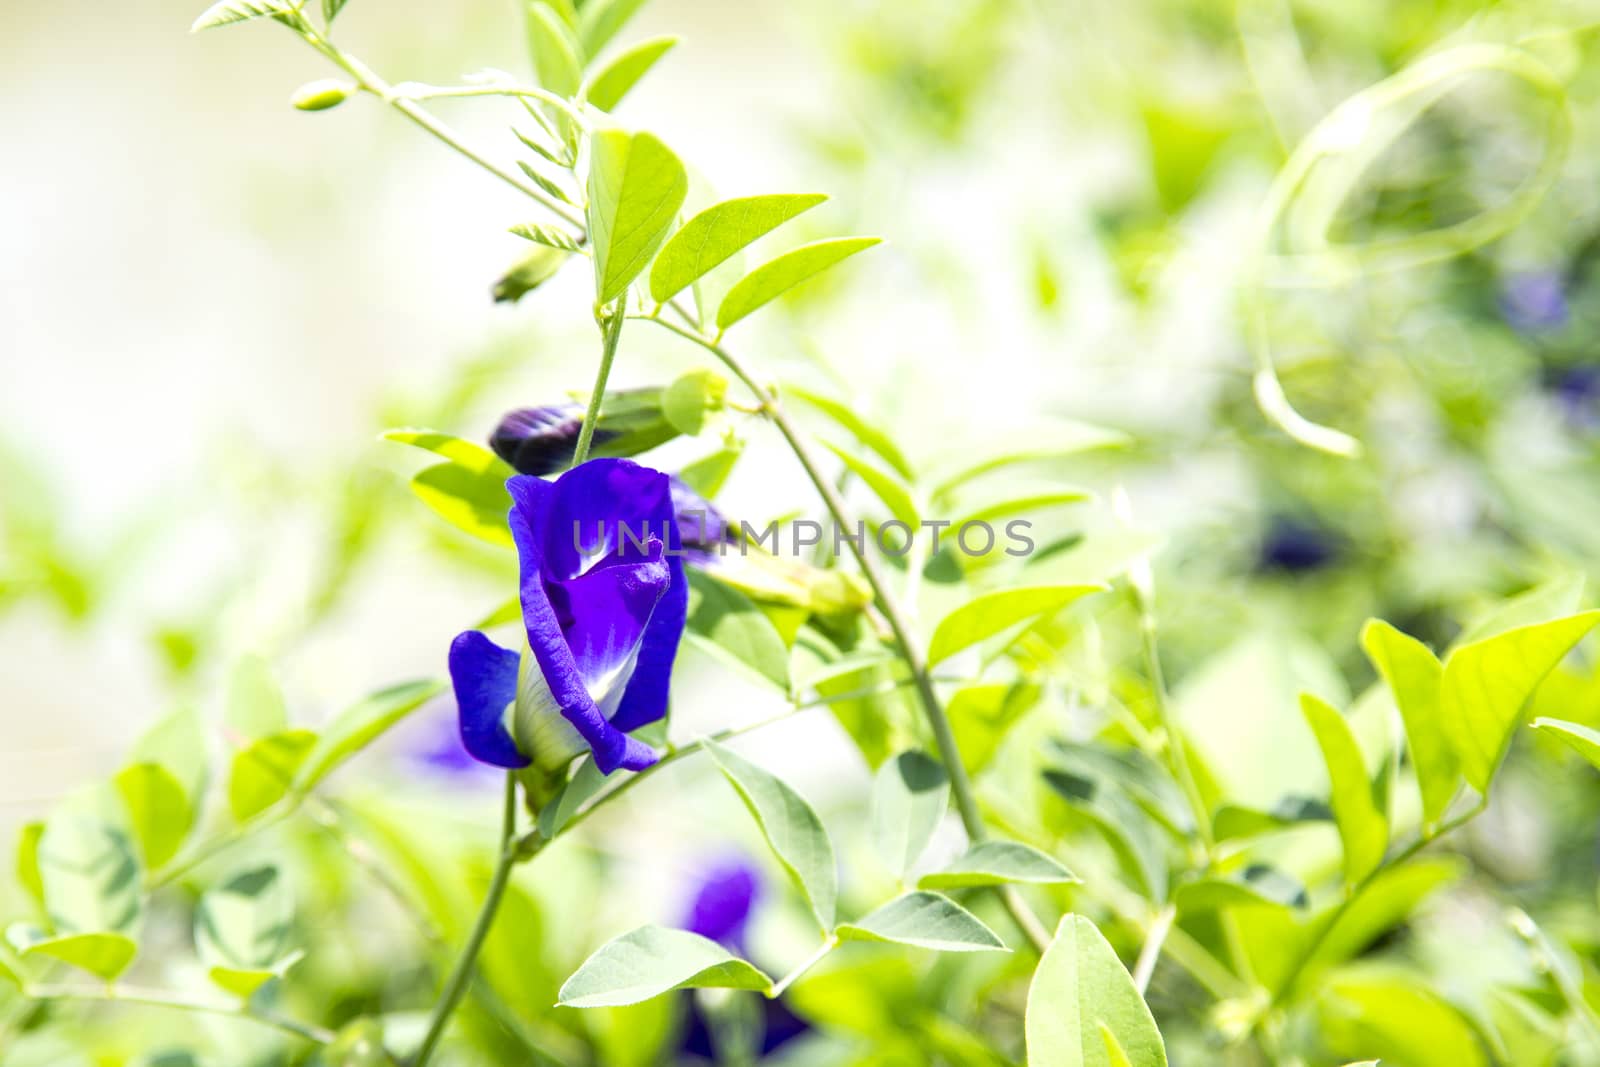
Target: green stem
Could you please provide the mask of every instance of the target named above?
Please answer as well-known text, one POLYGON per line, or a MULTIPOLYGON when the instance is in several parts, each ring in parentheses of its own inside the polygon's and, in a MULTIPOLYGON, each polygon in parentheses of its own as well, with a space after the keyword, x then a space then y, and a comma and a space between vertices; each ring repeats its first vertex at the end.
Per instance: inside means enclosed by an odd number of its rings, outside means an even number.
POLYGON ((1176 919, 1176 906, 1169 903, 1161 908, 1147 929, 1144 942, 1132 973, 1134 984, 1142 996, 1146 991, 1165 943, 1176 919))
MULTIPOLYGON (((903 659, 906 663, 947 774, 960 818, 971 842, 977 845, 988 837, 968 774, 961 758, 950 723, 937 694, 925 660, 910 627, 874 557, 852 538, 846 541, 872 591, 903 659)), ((726 348, 694 331, 659 318, 653 321, 715 355, 755 396, 768 419, 777 427, 833 518, 842 529, 853 529, 855 524, 843 499, 822 471, 810 449, 774 395, 726 348)), ((1028 940, 1041 952, 1050 945, 1050 933, 1013 887, 1003 887, 998 895, 1028 940)), ((670 306, 688 321, 694 321, 675 300, 670 306)))
POLYGON ((499 841, 498 859, 487 894, 471 932, 433 1012, 429 1027, 413 1063, 413 1067, 425 1067, 439 1042, 452 1015, 466 991, 475 969, 476 961, 493 923, 517 858, 515 843, 517 812, 517 779, 515 773, 507 771, 506 778, 502 829, 499 841))
POLYGON ((602 354, 595 382, 581 426, 571 466, 575 467, 588 460, 603 398, 619 342, 622 325, 625 320, 623 307, 619 304, 608 313, 601 312, 602 354))
POLYGON ((432 136, 497 178, 538 202, 552 213, 575 226, 583 228, 584 220, 575 210, 509 171, 490 161, 470 147, 449 127, 413 100, 402 94, 359 59, 342 51, 311 28, 306 27, 301 30, 302 37, 317 50, 351 76, 362 89, 378 97, 432 136))
POLYGON ((337 1036, 324 1028, 267 1012, 252 1009, 247 1003, 229 1003, 196 999, 169 992, 111 985, 88 987, 61 985, 34 985, 24 990, 23 997, 33 1001, 83 1001, 116 1002, 157 1007, 250 1020, 306 1041, 321 1045, 331 1044, 337 1036))
POLYGON ((297 810, 302 794, 292 793, 276 805, 257 816, 218 835, 199 842, 185 855, 176 859, 165 867, 146 879, 146 891, 152 891, 171 884, 190 873, 205 862, 248 837, 284 820, 297 810))
POLYGON ((1424 831, 1404 848, 1388 857, 1371 872, 1348 891, 1300 954, 1272 998, 1270 1006, 1277 1006, 1294 988, 1305 969, 1351 907, 1381 876, 1413 857, 1429 844, 1463 825, 1483 811, 1487 804, 1487 798, 1483 798, 1470 809, 1457 816, 1442 823, 1431 833, 1424 831))
POLYGON ((790 985, 826 957, 838 944, 837 936, 830 936, 822 942, 818 949, 787 974, 774 983, 766 995, 770 999, 778 999, 790 985))
POLYGON ((1152 602, 1152 590, 1147 583, 1134 582, 1133 591, 1139 610, 1143 653, 1152 694, 1166 738, 1166 751, 1173 771, 1182 789, 1196 824, 1196 831, 1205 850, 1209 864, 1215 843, 1210 810, 1198 785, 1167 688, 1160 657, 1156 618, 1152 602))
MULTIPOLYGON (((559 837, 575 828, 596 811, 667 767, 703 749, 707 741, 724 742, 765 727, 788 719, 798 712, 814 705, 804 705, 741 727, 725 729, 671 750, 650 766, 626 779, 617 786, 602 794, 570 818, 554 836, 559 837)), ((518 842, 523 854, 528 859, 528 849, 538 847, 541 839, 538 830, 534 828, 518 842)))

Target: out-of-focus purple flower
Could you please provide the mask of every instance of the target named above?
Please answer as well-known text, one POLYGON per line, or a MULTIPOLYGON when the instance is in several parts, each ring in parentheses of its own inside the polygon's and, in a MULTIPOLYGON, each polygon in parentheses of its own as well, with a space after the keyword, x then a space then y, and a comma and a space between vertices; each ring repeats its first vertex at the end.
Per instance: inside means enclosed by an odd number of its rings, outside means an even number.
POLYGON ((1559 272, 1547 270, 1513 273, 1501 281, 1499 303, 1503 317, 1515 330, 1527 334, 1556 330, 1565 325, 1569 316, 1565 281, 1559 272))
MULTIPOLYGON (((723 1011, 737 1012, 754 1004, 755 1018, 720 1019, 691 993, 685 996, 688 1010, 677 1063, 726 1062, 763 1058, 811 1029, 809 1023, 795 1015, 781 999, 748 998, 739 1003, 723 1002, 723 1011), (724 1045, 731 1040, 744 1046, 736 1057, 724 1045)), ((760 872, 744 855, 731 855, 710 865, 700 878, 686 910, 683 928, 718 942, 741 956, 748 954, 745 944, 752 913, 763 893, 760 872)))
POLYGON ((626 460, 604 459, 588 461, 551 482, 519 475, 506 482, 514 503, 508 519, 520 559, 522 612, 530 656, 499 647, 478 631, 463 632, 451 646, 450 663, 465 748, 478 760, 503 767, 560 767, 587 747, 602 773, 649 766, 657 754, 629 733, 666 715, 671 669, 686 621, 687 589, 667 475, 626 460), (515 734, 507 724, 507 711, 514 706, 515 734))
POLYGON ((1320 569, 1332 563, 1340 552, 1340 544, 1334 535, 1319 526, 1299 520, 1279 517, 1272 520, 1262 540, 1258 554, 1258 565, 1261 570, 1294 573, 1304 573, 1320 569))
POLYGON ((1569 368, 1559 374, 1550 387, 1566 421, 1573 429, 1592 432, 1600 427, 1600 365, 1588 365, 1569 368))
POLYGON ((752 912, 761 895, 760 874, 753 865, 743 857, 735 856, 720 861, 710 867, 701 878, 688 907, 683 927, 742 954, 752 912))

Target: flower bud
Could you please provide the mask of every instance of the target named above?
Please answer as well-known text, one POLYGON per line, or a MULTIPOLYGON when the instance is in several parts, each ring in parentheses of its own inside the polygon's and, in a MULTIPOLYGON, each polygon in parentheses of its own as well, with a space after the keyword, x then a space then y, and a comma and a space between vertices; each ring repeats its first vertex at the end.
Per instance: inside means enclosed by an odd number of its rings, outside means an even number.
POLYGON ((293 106, 302 111, 321 111, 335 107, 342 103, 356 88, 353 84, 333 79, 322 79, 305 84, 297 91, 292 99, 293 106))
MULTIPOLYGON (((567 469, 573 459, 586 407, 577 401, 511 411, 501 421, 488 439, 493 451, 520 473, 545 476, 567 469)), ((627 458, 652 449, 678 436, 679 431, 664 417, 661 388, 607 391, 592 439, 591 458, 627 458)))

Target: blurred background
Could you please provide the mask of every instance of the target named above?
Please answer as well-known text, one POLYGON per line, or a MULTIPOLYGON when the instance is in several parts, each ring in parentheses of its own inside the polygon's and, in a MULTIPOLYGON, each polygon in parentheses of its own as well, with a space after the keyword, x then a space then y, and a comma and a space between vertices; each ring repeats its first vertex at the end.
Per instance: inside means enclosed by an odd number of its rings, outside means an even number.
MULTIPOLYGON (((821 388, 891 429, 907 454, 954 462, 1036 426, 1077 419, 1122 432, 1121 447, 1090 452, 1043 475, 1100 491, 1102 502, 1037 520, 1050 540, 1114 526, 1106 494, 1125 486, 1139 527, 1155 534, 1164 652, 1188 722, 1225 726, 1203 754, 1242 794, 1269 803, 1287 780, 1322 773, 1290 699, 1297 686, 1348 698, 1373 680, 1355 644, 1362 619, 1379 615, 1441 648, 1500 597, 1600 566, 1600 115, 1594 3, 1424 0, 1143 0, 1113 5, 1043 0, 852 0, 831 4, 653 0, 626 33, 684 38, 619 111, 621 122, 660 134, 721 197, 780 191, 830 194, 795 232, 880 234, 887 244, 802 292, 737 338, 764 376, 821 388), (1353 461, 1308 451, 1269 425, 1255 405, 1239 287, 1267 189, 1292 149, 1337 103, 1429 53, 1473 41, 1523 46, 1561 79, 1576 131, 1548 192, 1512 232, 1445 262, 1304 289, 1269 289, 1267 321, 1285 389, 1298 408, 1365 444, 1353 461)), ((270 660, 296 719, 311 724, 393 680, 440 675, 449 638, 504 599, 506 562, 436 522, 405 490, 416 461, 376 436, 385 427, 422 424, 482 441, 503 411, 587 389, 597 348, 586 272, 572 269, 517 303, 494 303, 491 288, 527 246, 506 229, 531 217, 525 201, 367 98, 311 115, 288 105, 298 85, 334 72, 279 28, 263 23, 189 36, 195 3, 62 1, 0 7, 0 828, 17 827, 120 764, 133 737, 175 706, 217 707, 229 669, 245 654, 270 660)), ((1406 124, 1346 193, 1328 202, 1337 241, 1364 243, 1458 223, 1503 200, 1547 155, 1549 103, 1509 77, 1470 76, 1406 124)), ((519 12, 511 2, 350 1, 340 42, 389 79, 449 83, 486 66, 529 76, 519 12)), ((1501 878, 1554 894, 1559 865, 1592 911, 1597 792, 1586 778, 1551 786, 1533 764, 1506 791, 1529 796, 1499 814, 1523 832, 1491 848, 1501 878)), ((607 907, 672 922, 701 872, 743 832, 710 822, 682 776, 672 800, 612 827, 610 848, 660 854, 640 893, 609 896, 607 907)), ((868 776, 832 720, 817 716, 765 732, 753 743, 824 808, 857 800, 868 776)), ((420 771, 453 710, 437 704, 415 718, 387 750, 386 803, 466 795, 450 817, 486 836, 495 802, 452 774, 420 771)), ((814 505, 785 453, 756 426, 720 505, 756 522, 814 505)), ((690 657, 673 729, 681 737, 760 716, 770 697, 690 657)), ((702 362, 694 349, 643 327, 625 331, 614 386, 661 384, 702 362)), ((492 159, 514 160, 514 103, 446 100, 433 106, 492 159)), ((1116 689, 1119 617, 1104 620, 1108 652, 1061 664, 1059 703, 1116 689)), ((1571 720, 1600 719, 1600 688, 1575 668, 1560 712, 1571 720)))

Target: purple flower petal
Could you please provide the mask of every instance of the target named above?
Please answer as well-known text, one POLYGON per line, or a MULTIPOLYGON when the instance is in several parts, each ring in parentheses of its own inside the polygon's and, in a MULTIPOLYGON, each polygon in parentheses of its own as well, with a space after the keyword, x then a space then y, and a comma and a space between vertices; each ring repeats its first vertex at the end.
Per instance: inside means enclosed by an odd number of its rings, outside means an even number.
POLYGON ((458 705, 461 737, 464 747, 476 759, 499 767, 518 768, 527 766, 531 761, 520 753, 505 723, 505 710, 516 699, 520 658, 518 653, 502 648, 478 631, 466 631, 456 637, 449 652, 449 668, 458 705))
POLYGON ((640 652, 640 642, 671 579, 660 540, 651 540, 651 557, 637 563, 610 556, 580 576, 565 582, 546 582, 547 592, 574 660, 591 693, 616 689, 619 697, 624 684, 612 685, 612 680, 622 672, 620 682, 625 683, 640 652))
POLYGON ((574 578, 598 560, 618 552, 626 559, 643 559, 648 553, 645 544, 651 535, 665 541, 667 529, 673 522, 669 480, 664 474, 624 459, 591 460, 561 476, 554 484, 544 514, 546 525, 541 532, 544 574, 555 580, 574 578))
POLYGON ((593 460, 549 483, 524 475, 506 482, 514 503, 509 522, 520 556, 522 610, 531 648, 553 704, 594 752, 596 766, 606 774, 618 768, 640 769, 656 761, 654 750, 624 732, 665 714, 667 684, 684 613, 678 602, 687 598, 681 561, 664 550, 676 540, 667 476, 626 460, 593 460))

